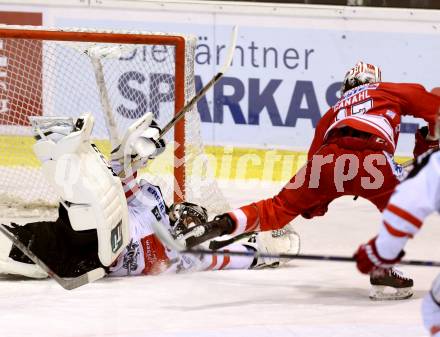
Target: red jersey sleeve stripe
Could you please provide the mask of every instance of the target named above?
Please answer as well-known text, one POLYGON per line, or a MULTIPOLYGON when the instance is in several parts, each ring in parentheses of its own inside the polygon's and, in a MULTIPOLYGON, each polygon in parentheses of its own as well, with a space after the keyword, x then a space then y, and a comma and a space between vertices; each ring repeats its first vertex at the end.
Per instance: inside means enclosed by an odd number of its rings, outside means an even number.
POLYGON ((386 222, 384 221, 383 223, 386 229, 392 236, 399 237, 411 237, 413 236, 409 233, 404 232, 396 229, 390 225, 386 222))
POLYGON ((402 209, 392 204, 388 204, 387 208, 386 209, 392 213, 393 213, 398 216, 410 223, 419 229, 422 225, 422 221, 417 218, 413 215, 402 209))

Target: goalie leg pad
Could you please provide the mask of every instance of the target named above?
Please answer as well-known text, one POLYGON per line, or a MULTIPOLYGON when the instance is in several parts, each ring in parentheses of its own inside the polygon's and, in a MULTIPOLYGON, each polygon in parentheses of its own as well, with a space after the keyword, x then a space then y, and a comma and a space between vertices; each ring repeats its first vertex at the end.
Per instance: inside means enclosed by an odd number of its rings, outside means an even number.
POLYGON ((129 242, 128 215, 126 200, 120 179, 114 175, 104 158, 90 142, 90 137, 93 126, 93 116, 85 115, 77 120, 76 126, 72 132, 55 143, 52 139, 40 139, 34 146, 34 151, 42 163, 43 172, 59 196, 68 213, 72 228, 76 231, 96 230, 98 238, 98 255, 104 267, 111 265, 129 242))

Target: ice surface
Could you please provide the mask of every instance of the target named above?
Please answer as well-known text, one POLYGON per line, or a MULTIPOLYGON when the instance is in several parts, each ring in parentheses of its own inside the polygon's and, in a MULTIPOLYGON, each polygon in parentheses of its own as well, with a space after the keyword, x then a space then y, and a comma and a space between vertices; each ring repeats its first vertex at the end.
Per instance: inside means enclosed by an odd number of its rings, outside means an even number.
MULTIPOLYGON (((403 301, 373 302, 368 299, 369 279, 358 273, 352 263, 314 262, 295 260, 288 267, 273 270, 204 272, 195 274, 105 279, 69 292, 62 289, 52 280, 35 281, 0 278, 0 337, 76 337, 103 336, 140 337, 148 336, 223 337, 262 336, 335 337, 427 336, 421 324, 420 309, 421 300, 440 268, 424 267, 406 267, 401 269, 415 278, 415 294, 412 299, 403 301)), ((365 200, 354 201, 350 198, 341 198, 332 204, 327 216, 311 220, 297 219, 296 228, 301 235, 303 253, 351 255, 358 245, 375 234, 379 226, 380 214, 365 200)), ((440 259, 440 236, 439 215, 429 218, 422 231, 407 247, 407 257, 414 259, 440 259)), ((235 206, 273 194, 280 187, 273 185, 236 186, 223 186, 226 195, 235 206)))

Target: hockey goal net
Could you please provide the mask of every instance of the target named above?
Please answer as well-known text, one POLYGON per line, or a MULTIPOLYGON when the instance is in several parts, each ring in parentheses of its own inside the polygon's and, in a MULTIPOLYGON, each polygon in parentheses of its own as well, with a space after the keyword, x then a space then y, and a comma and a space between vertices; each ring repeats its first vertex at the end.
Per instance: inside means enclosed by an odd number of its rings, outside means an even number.
MULTIPOLYGON (((0 210, 5 217, 5 210, 22 213, 25 209, 36 210, 57 205, 57 197, 42 175, 39 162, 32 150, 34 142, 28 116, 63 116, 76 117, 87 112, 92 113, 95 118, 93 140, 104 154, 109 154, 111 137, 106 122, 105 113, 110 114, 114 120, 120 138, 131 123, 148 111, 152 111, 159 125, 163 127, 195 94, 194 71, 194 57, 196 42, 194 37, 156 33, 75 29, 60 29, 20 26, 0 26, 0 210)), ((212 177, 212 171, 204 151, 200 131, 200 119, 195 106, 166 137, 167 151, 149 164, 147 170, 142 173, 147 179, 160 186, 168 203, 183 199, 201 204, 214 212, 225 211, 227 205, 212 177)))

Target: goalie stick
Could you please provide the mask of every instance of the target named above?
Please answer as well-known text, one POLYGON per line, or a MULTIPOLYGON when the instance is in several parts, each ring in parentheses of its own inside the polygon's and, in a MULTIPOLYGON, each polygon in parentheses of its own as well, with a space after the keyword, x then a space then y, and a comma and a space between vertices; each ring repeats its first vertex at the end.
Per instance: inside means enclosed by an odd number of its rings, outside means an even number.
POLYGON ((67 290, 71 290, 75 289, 84 285, 95 281, 105 276, 105 272, 103 268, 97 268, 88 272, 77 277, 71 278, 63 278, 58 275, 40 259, 27 247, 11 233, 8 231, 4 225, 0 224, 0 232, 4 234, 7 238, 11 240, 16 247, 25 254, 28 258, 42 269, 62 287, 67 290))
MULTIPOLYGON (((159 138, 163 138, 187 112, 191 110, 194 105, 202 98, 211 87, 217 83, 230 67, 235 49, 237 40, 238 30, 238 26, 234 26, 231 33, 231 43, 228 49, 225 61, 219 72, 215 74, 213 78, 179 111, 162 129, 161 133, 159 134, 159 138)), ((115 121, 114 120, 112 111, 110 107, 107 90, 105 84, 102 67, 102 65, 98 57, 93 56, 93 52, 90 56, 95 72, 96 79, 100 93, 100 97, 103 108, 106 125, 111 137, 112 144, 117 142, 119 139, 115 121)))
MULTIPOLYGON (((104 114, 105 123, 108 130, 113 148, 115 147, 119 140, 119 136, 110 103, 108 92, 105 83, 103 68, 100 58, 110 55, 111 56, 121 56, 123 52, 108 48, 101 48, 96 45, 94 45, 89 48, 84 50, 78 50, 91 58, 90 60, 94 69, 96 82, 99 90, 100 99, 104 114)), ((176 123, 200 100, 213 85, 215 85, 226 72, 231 65, 236 45, 238 29, 238 27, 234 25, 231 35, 231 43, 228 49, 225 62, 219 72, 183 107, 162 129, 159 138, 162 138, 169 130, 173 128, 176 123)))
MULTIPOLYGON (((188 254, 197 255, 201 254, 212 255, 243 256, 248 256, 279 259, 290 259, 307 260, 322 261, 345 262, 355 262, 354 257, 329 255, 295 254, 273 254, 248 251, 218 251, 201 248, 191 249, 186 249, 185 245, 181 242, 186 238, 184 237, 179 240, 175 240, 162 224, 154 222, 153 227, 156 235, 165 246, 182 254, 188 254)), ((400 265, 423 266, 440 267, 440 261, 410 260, 405 260, 398 263, 400 265)))
MULTIPOLYGON (((234 26, 231 35, 231 43, 228 50, 225 62, 218 73, 197 93, 170 121, 162 128, 158 138, 160 139, 164 137, 175 125, 179 121, 183 118, 186 113, 191 110, 196 103, 203 97, 204 97, 207 91, 220 80, 223 75, 225 74, 232 62, 233 56, 235 50, 237 38, 238 28, 237 26, 234 26)), ((138 164, 143 159, 138 159, 131 162, 131 167, 137 168, 138 164)), ((120 175, 124 173, 121 171, 120 175)))
POLYGON ((231 35, 231 43, 228 50, 225 62, 219 72, 198 92, 167 124, 163 127, 161 132, 159 138, 161 138, 186 114, 206 93, 211 87, 219 81, 221 77, 225 74, 232 62, 234 52, 236 47, 238 27, 234 25, 231 35))

